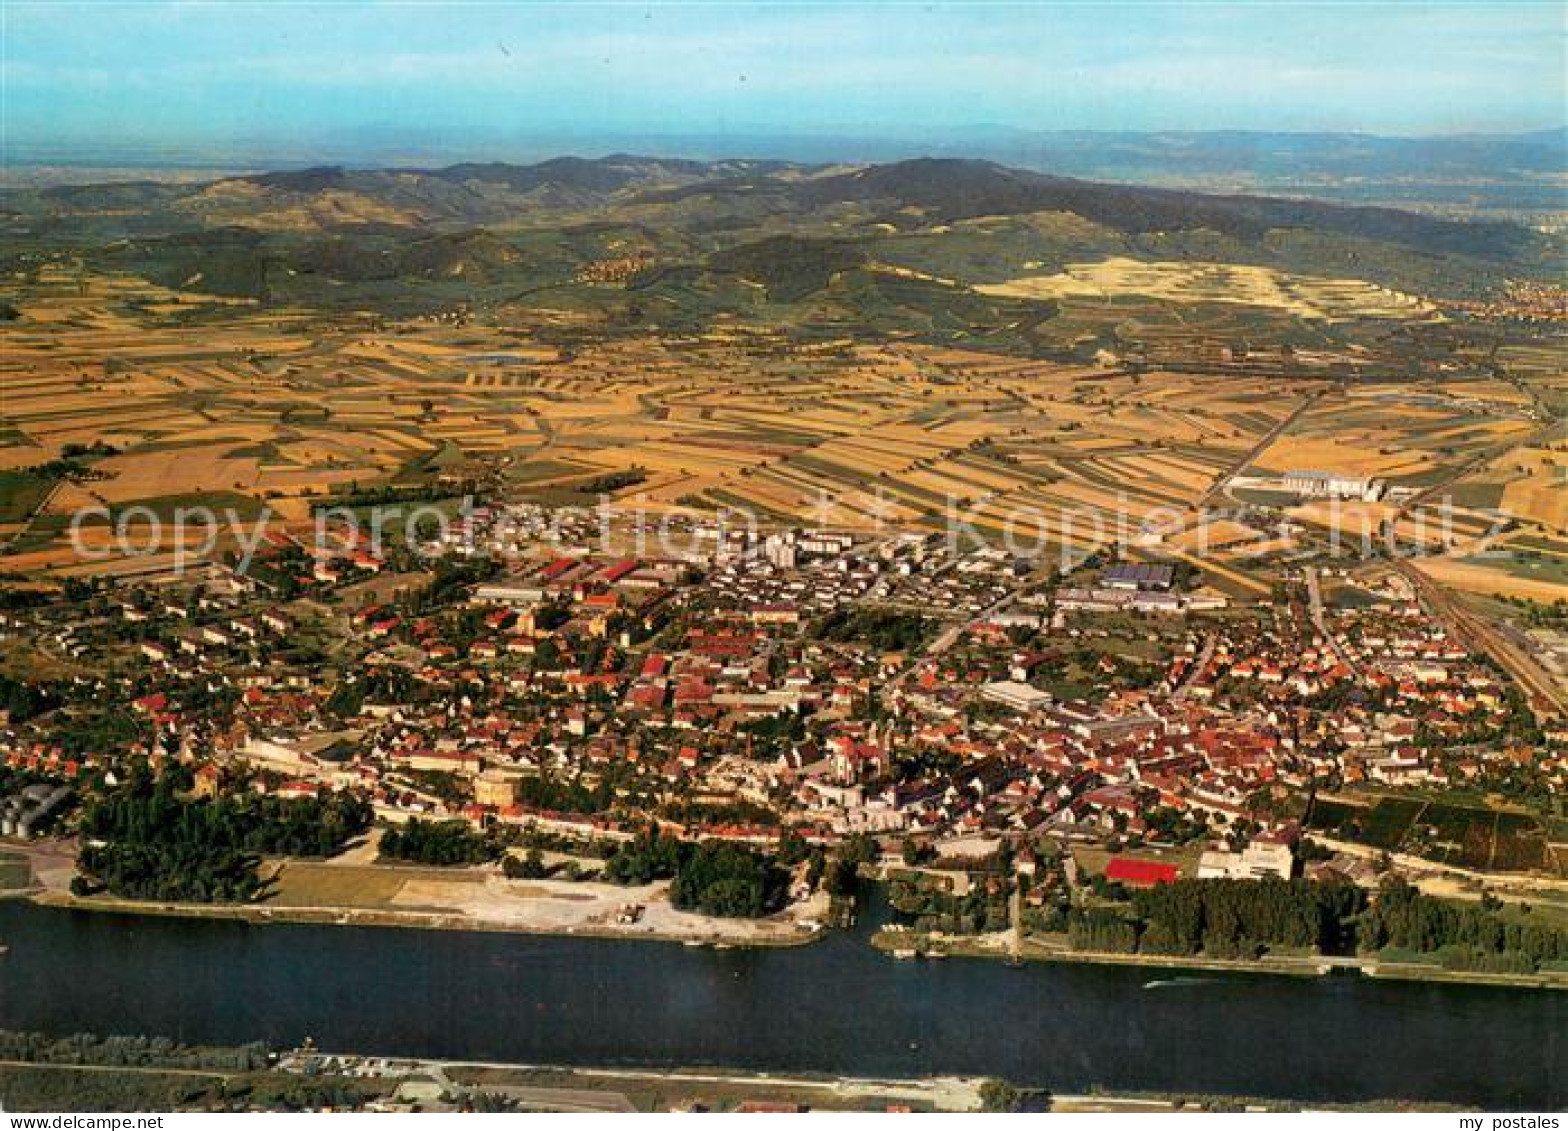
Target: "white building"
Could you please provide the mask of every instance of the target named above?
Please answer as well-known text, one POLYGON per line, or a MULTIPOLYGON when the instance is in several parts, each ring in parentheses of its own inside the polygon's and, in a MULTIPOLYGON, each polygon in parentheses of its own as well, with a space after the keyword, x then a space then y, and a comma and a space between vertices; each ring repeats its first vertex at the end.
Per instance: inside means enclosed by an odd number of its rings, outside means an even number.
POLYGON ((1021 682, 1012 680, 1004 680, 986 684, 982 689, 982 698, 1020 712, 1026 712, 1049 704, 1053 697, 1048 693, 1021 682))
POLYGON ((524 606, 539 604, 544 600, 545 592, 539 585, 502 582, 496 582, 479 585, 471 598, 473 603, 524 606))
POLYGON ((792 569, 796 567, 797 559, 795 536, 791 533, 770 535, 763 543, 763 557, 772 565, 781 569, 792 569))
POLYGON ((1239 853, 1216 850, 1205 851, 1200 858, 1198 878, 1262 879, 1272 877, 1287 879, 1292 875, 1294 856, 1288 844, 1255 842, 1239 853))
POLYGON ((1284 489, 1309 498, 1332 498, 1374 501, 1381 497, 1383 485, 1380 481, 1361 476, 1350 476, 1321 471, 1299 470, 1287 472, 1281 479, 1284 489))

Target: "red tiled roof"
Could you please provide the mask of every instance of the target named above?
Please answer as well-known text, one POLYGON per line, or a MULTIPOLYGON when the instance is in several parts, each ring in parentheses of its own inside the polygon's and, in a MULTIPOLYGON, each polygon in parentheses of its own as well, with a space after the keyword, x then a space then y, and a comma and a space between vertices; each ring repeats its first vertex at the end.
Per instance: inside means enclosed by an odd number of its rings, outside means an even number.
POLYGON ((612 584, 637 569, 639 564, 636 559, 627 559, 616 563, 605 569, 601 576, 602 581, 612 584))
POLYGON ((1111 860, 1105 870, 1105 878, 1138 886, 1152 886, 1163 883, 1173 883, 1180 877, 1178 866, 1145 860, 1117 857, 1111 860))
POLYGON ((551 562, 542 569, 539 576, 546 580, 552 580, 558 577, 577 564, 578 559, 570 557, 560 557, 551 562))

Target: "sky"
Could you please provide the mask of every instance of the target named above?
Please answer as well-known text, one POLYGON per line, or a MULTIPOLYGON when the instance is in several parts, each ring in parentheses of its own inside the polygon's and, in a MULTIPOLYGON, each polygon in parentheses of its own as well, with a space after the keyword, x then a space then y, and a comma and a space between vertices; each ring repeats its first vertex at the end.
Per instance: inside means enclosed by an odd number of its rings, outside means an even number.
POLYGON ((1 122, 7 154, 41 148, 86 159, 106 150, 182 151, 395 146, 453 147, 532 138, 591 140, 629 135, 815 135, 920 137, 980 127, 1025 130, 1324 130, 1406 135, 1551 129, 1568 122, 1568 9, 1558 3, 1162 2, 956 3, 413 3, 407 2, 73 3, 0 0, 4 29, 1 122))

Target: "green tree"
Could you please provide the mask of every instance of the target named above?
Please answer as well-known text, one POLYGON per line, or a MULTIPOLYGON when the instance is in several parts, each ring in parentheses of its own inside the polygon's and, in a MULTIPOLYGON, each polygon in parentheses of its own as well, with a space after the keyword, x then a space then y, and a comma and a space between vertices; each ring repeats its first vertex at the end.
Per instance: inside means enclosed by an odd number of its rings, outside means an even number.
POLYGON ((1022 1100, 1022 1094, 1019 1089, 1004 1079, 994 1077, 983 1080, 979 1090, 982 1111, 993 1113, 1008 1113, 1018 1111, 1022 1100))

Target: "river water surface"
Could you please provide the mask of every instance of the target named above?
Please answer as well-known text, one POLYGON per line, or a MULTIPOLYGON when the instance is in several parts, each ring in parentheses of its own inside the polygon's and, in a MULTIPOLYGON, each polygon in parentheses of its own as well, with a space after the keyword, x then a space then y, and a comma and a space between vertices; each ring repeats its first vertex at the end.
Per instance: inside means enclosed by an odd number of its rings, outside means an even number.
POLYGON ((310 1035, 325 1050, 531 1063, 729 1068, 859 1075, 989 1074, 1056 1090, 1161 1090, 1346 1101, 1388 1098, 1442 1100, 1494 1108, 1555 1109, 1568 1106, 1568 993, 1380 981, 1349 975, 1312 979, 1035 962, 1015 969, 993 960, 895 961, 868 946, 863 928, 799 948, 721 951, 654 942, 377 928, 267 924, 77 912, 0 900, 0 1028, 163 1035, 191 1043, 295 1045, 310 1035))

